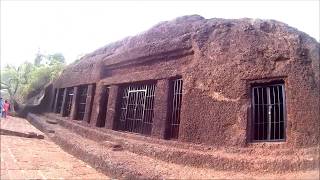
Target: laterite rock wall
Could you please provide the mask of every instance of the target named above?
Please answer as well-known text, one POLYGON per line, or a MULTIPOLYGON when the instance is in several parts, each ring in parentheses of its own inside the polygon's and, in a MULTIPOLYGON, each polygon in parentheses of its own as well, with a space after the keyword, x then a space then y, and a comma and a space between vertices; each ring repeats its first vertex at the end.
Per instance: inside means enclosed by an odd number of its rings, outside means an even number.
MULTIPOLYGON (((127 83, 152 80, 157 81, 179 76, 183 78, 183 95, 180 127, 178 140, 195 143, 202 143, 217 146, 245 146, 250 142, 251 128, 251 88, 254 83, 264 83, 280 80, 284 82, 286 105, 286 141, 280 146, 295 147, 315 146, 319 144, 319 128, 320 124, 319 97, 319 43, 308 35, 283 23, 272 20, 246 19, 207 19, 197 15, 178 18, 172 21, 163 22, 140 34, 111 44, 83 57, 77 62, 69 66, 54 84, 55 88, 76 86, 82 84, 92 84, 103 85, 111 85, 115 86, 127 83)), ((98 117, 99 98, 94 98, 91 120, 98 117)), ((106 124, 111 125, 110 121, 115 121, 116 116, 106 114, 106 124)), ((163 111, 167 107, 157 108, 163 111)), ((154 117, 164 117, 159 114, 154 117)), ((115 102, 116 97, 111 97, 115 102)), ((109 103, 115 108, 115 104, 109 103)))

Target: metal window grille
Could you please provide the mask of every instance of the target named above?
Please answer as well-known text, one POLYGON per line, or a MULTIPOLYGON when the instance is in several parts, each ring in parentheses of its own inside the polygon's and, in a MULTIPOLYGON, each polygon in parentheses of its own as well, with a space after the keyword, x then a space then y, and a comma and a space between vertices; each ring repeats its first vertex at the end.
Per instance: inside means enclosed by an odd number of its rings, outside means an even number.
POLYGON ((64 112, 65 110, 64 116, 69 116, 71 111, 73 97, 74 95, 74 88, 72 87, 68 88, 67 89, 67 96, 65 101, 66 101, 65 107, 64 112))
POLYGON ((88 86, 80 86, 79 89, 79 93, 77 107, 77 119, 79 120, 83 120, 85 112, 86 104, 87 94, 87 90, 88 86))
POLYGON ((155 88, 155 84, 134 84, 124 87, 122 90, 121 105, 119 122, 118 127, 119 130, 127 131, 132 132, 149 135, 151 134, 154 112, 153 113, 154 106, 155 88))
POLYGON ((277 141, 285 139, 285 90, 283 84, 272 84, 272 85, 253 87, 252 91, 253 115, 253 141, 277 141))
POLYGON ((182 91, 183 81, 180 77, 179 79, 175 79, 171 81, 171 89, 170 87, 171 95, 171 107, 170 126, 170 138, 178 139, 180 120, 181 107, 182 99, 182 91))
POLYGON ((60 88, 62 89, 59 89, 57 103, 56 113, 60 113, 61 111, 63 99, 64 93, 64 88, 60 88))
POLYGON ((57 89, 54 90, 54 95, 51 108, 52 110, 53 112, 54 110, 55 102, 57 94, 57 89))

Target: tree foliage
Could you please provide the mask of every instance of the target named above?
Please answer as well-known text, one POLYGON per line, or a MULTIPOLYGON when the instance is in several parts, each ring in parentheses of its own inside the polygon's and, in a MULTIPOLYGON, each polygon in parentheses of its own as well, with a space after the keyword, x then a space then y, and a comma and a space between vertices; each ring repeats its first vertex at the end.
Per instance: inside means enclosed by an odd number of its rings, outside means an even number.
POLYGON ((23 103, 31 96, 38 92, 47 84, 58 76, 63 69, 65 65, 65 59, 63 55, 59 53, 47 55, 43 55, 39 53, 35 56, 34 63, 25 62, 17 67, 11 65, 7 65, 1 72, 1 91, 7 93, 10 99, 19 102, 23 103))

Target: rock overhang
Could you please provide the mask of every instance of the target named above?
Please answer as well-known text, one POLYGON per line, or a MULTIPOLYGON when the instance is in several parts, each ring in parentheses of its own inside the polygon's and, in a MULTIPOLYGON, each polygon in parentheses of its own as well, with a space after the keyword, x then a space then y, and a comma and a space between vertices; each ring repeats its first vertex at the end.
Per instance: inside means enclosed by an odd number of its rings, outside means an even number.
MULTIPOLYGON (((313 57, 309 58, 310 62, 319 59, 317 52, 319 52, 319 43, 313 38, 284 23, 274 20, 266 20, 245 18, 239 19, 225 19, 217 18, 207 19, 197 15, 179 17, 170 21, 161 22, 146 31, 134 36, 125 38, 119 41, 111 43, 97 50, 82 57, 79 61, 68 66, 62 74, 58 81, 63 79, 75 73, 85 73, 89 71, 101 71, 109 69, 121 67, 127 65, 137 64, 152 60, 158 60, 188 55, 192 55, 196 53, 208 58, 219 59, 214 56, 220 56, 233 51, 235 55, 234 61, 244 62, 247 56, 251 58, 255 53, 258 59, 261 54, 264 59, 274 61, 279 61, 291 59, 299 53, 303 59, 310 53, 313 57), (304 43, 307 42, 307 47, 304 43)), ((96 81, 101 77, 97 75, 87 82, 96 81)))

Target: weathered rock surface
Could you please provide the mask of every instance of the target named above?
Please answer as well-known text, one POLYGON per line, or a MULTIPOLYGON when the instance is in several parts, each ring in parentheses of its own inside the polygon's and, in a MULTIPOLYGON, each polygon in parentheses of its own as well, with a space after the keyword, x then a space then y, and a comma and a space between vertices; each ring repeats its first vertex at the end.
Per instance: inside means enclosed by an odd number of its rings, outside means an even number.
MULTIPOLYGON (((319 144, 319 128, 320 124, 319 99, 319 43, 308 35, 283 23, 272 20, 248 19, 205 19, 200 16, 195 15, 182 17, 171 21, 160 23, 149 30, 133 37, 129 37, 101 48, 83 57, 77 62, 70 65, 54 84, 54 88, 60 88, 76 86, 84 84, 97 84, 97 91, 103 85, 118 85, 135 82, 153 80, 162 80, 178 76, 183 77, 183 95, 179 136, 179 141, 210 144, 216 146, 246 146, 250 139, 251 107, 251 85, 255 83, 266 83, 275 80, 282 80, 285 86, 286 94, 286 142, 282 146, 296 147, 315 146, 319 144)), ((95 94, 90 122, 97 122, 101 94, 95 94)), ((155 117, 166 117, 158 114, 165 112, 166 107, 155 109, 155 117)), ((115 119, 114 115, 107 115, 106 125, 115 119)), ((154 121, 161 121, 166 119, 154 119, 154 121)), ((114 96, 110 100, 114 101, 114 96)))

